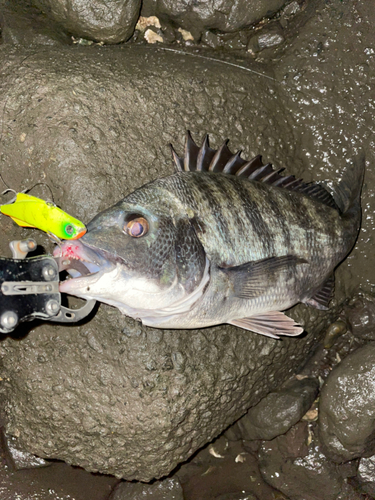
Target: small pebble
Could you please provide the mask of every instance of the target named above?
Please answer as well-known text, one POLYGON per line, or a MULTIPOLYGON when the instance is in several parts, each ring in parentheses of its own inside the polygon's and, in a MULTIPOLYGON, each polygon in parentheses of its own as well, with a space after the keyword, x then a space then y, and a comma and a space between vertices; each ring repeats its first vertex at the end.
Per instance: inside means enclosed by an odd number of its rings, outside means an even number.
POLYGON ((161 28, 161 25, 159 20, 156 16, 152 16, 146 17, 140 16, 135 28, 136 29, 143 32, 150 26, 153 26, 159 29, 161 28))
POLYGON ((164 41, 163 37, 152 30, 150 29, 148 29, 145 33, 144 37, 148 43, 153 44, 154 44, 158 42, 163 43, 164 41))

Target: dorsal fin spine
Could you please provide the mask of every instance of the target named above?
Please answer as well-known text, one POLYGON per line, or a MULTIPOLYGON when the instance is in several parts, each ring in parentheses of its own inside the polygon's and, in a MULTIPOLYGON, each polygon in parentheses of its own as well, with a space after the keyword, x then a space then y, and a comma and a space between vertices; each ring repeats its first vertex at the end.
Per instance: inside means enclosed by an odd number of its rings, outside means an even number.
POLYGON ((174 163, 177 171, 183 171, 184 169, 184 167, 183 158, 179 157, 174 149, 172 144, 170 144, 170 146, 174 163))
POLYGON ((249 161, 240 158, 241 150, 234 154, 230 151, 227 145, 229 141, 227 139, 218 150, 211 149, 209 145, 209 138, 207 134, 204 139, 201 148, 195 143, 189 131, 186 136, 184 157, 179 157, 171 144, 172 155, 177 171, 196 172, 194 171, 207 172, 214 172, 243 177, 251 181, 256 181, 272 185, 275 187, 299 192, 309 196, 332 208, 338 209, 338 208, 331 194, 320 184, 308 183, 304 183, 302 179, 296 179, 294 175, 282 176, 281 173, 284 169, 275 170, 270 163, 263 165, 261 156, 257 155, 249 161))

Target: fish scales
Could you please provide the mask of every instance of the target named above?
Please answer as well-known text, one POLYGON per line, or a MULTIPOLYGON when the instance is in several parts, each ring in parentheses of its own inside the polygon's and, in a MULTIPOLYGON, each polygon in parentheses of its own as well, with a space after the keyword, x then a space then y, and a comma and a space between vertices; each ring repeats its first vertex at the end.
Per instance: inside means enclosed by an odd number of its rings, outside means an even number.
POLYGON ((154 181, 136 190, 114 206, 95 217, 87 227, 88 231, 73 249, 69 241, 62 245, 62 255, 74 253, 93 273, 88 276, 75 277, 61 284, 60 290, 88 299, 94 298, 118 307, 122 312, 150 326, 164 328, 196 328, 226 323, 276 338, 280 335, 298 335, 304 330, 282 312, 298 302, 304 302, 317 308, 327 308, 333 292, 333 271, 354 246, 360 224, 360 197, 364 168, 364 158, 360 157, 344 170, 342 178, 333 189, 333 197, 319 184, 306 184, 290 175, 283 177, 269 165, 263 166, 260 156, 247 162, 224 147, 217 151, 209 149, 207 136, 200 149, 188 134, 183 159, 173 152, 177 173, 154 181))
POLYGON ((204 219, 205 234, 200 235, 206 251, 212 257, 216 256, 217 262, 226 262, 229 256, 229 265, 236 265, 273 256, 279 256, 298 250, 304 259, 319 252, 337 253, 331 249, 336 247, 347 228, 342 225, 337 211, 301 194, 270 187, 257 182, 253 183, 220 174, 187 173, 175 175, 159 181, 161 185, 180 199, 184 200, 185 206, 193 209, 195 216, 204 219), (208 190, 208 186, 216 186, 219 182, 223 189, 218 196, 204 196, 208 190), (221 233, 222 222, 226 218, 227 238, 223 241, 221 233), (233 218, 233 210, 237 215, 236 220, 242 221, 238 227, 233 218), (280 214, 283 214, 283 228, 280 224, 280 214), (224 189, 227 194, 226 201, 222 197, 224 189), (207 176, 206 182, 202 183, 203 176, 207 176), (229 246, 223 247, 223 243, 229 246))
MULTIPOLYGON (((221 258, 222 262, 226 262, 231 265, 236 265, 239 261, 246 262, 248 257, 248 249, 241 244, 251 232, 252 238, 251 250, 255 260, 264 256, 267 251, 272 253, 272 230, 264 222, 265 216, 261 213, 256 199, 249 201, 244 194, 242 188, 242 180, 237 186, 230 177, 218 174, 208 173, 193 174, 189 173, 183 175, 177 174, 160 182, 169 187, 170 192, 178 192, 178 196, 185 200, 185 206, 191 206, 196 216, 200 216, 204 221, 206 237, 202 236, 205 241, 204 245, 208 253, 213 256, 218 251, 225 251, 221 258), (224 240, 223 236, 223 230, 227 231, 224 240), (223 242, 227 246, 223 250, 223 242), (236 219, 232 218, 235 211, 236 219), (210 193, 206 198, 206 192, 210 193)), ((254 192, 254 199, 259 193, 254 192)))

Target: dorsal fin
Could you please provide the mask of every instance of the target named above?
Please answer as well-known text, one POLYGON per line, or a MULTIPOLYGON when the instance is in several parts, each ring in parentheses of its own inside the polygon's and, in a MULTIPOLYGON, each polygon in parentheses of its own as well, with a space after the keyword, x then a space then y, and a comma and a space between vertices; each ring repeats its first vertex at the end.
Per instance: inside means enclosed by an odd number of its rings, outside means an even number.
POLYGON ((215 172, 228 174, 246 178, 253 181, 261 182, 282 188, 303 193, 316 199, 330 207, 337 209, 338 208, 332 196, 322 185, 313 183, 304 183, 301 179, 297 179, 292 175, 284 176, 280 175, 284 169, 275 170, 270 163, 263 165, 260 154, 248 161, 241 158, 241 150, 234 154, 230 151, 227 145, 228 141, 227 139, 218 150, 210 149, 208 135, 205 136, 201 148, 195 143, 189 131, 188 130, 185 143, 185 152, 183 157, 178 156, 172 145, 171 146, 173 160, 177 171, 193 171, 215 172))

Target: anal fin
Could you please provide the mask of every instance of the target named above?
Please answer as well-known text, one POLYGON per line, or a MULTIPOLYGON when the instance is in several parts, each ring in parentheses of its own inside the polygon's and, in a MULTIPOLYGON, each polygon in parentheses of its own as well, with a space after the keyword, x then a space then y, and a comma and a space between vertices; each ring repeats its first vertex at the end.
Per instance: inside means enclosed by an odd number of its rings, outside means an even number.
POLYGON ((295 323, 295 321, 287 316, 283 313, 278 311, 272 311, 253 316, 229 321, 228 323, 235 326, 276 339, 280 339, 279 335, 290 336, 296 336, 301 334, 304 330, 302 327, 295 323))
POLYGON ((314 296, 309 299, 305 300, 304 303, 316 308, 320 310, 327 310, 330 302, 333 297, 334 293, 334 275, 332 274, 324 283, 320 289, 316 292, 314 296))

